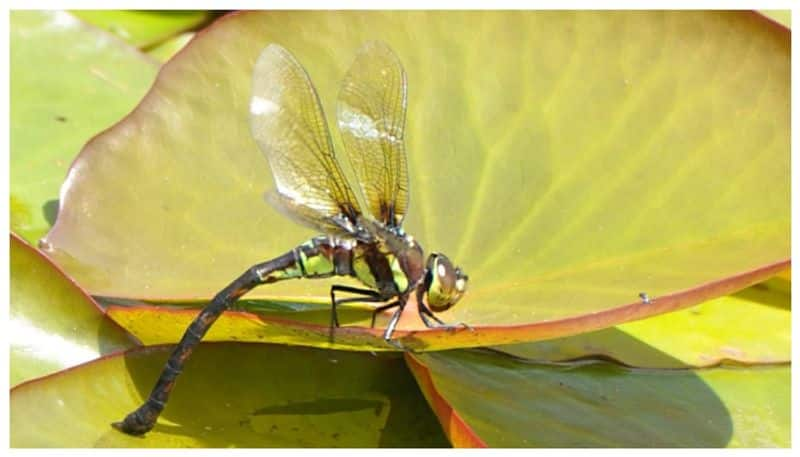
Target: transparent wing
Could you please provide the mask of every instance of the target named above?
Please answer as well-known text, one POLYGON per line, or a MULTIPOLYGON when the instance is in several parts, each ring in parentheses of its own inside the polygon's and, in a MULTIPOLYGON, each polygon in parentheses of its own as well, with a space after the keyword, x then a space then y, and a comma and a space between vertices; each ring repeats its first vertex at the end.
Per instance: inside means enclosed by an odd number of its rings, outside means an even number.
POLYGON ((329 234, 336 235, 343 238, 356 238, 367 242, 371 241, 370 234, 358 229, 348 217, 342 214, 331 216, 323 216, 317 211, 307 206, 300 204, 276 191, 271 191, 264 193, 265 200, 269 203, 277 210, 290 219, 304 226, 329 234))
POLYGON ((294 214, 295 218, 314 228, 328 232, 353 228, 358 214, 358 203, 336 159, 326 121, 316 92, 306 72, 292 55, 284 48, 275 44, 271 44, 262 51, 255 64, 250 109, 250 126, 254 138, 270 164, 278 195, 271 199, 282 211, 294 214))
POLYGON ((381 42, 368 42, 361 47, 341 86, 338 100, 337 115, 339 129, 350 160, 357 177, 369 211, 376 219, 390 226, 400 226, 408 206, 408 171, 403 139, 407 99, 406 76, 399 59, 387 45, 381 42))

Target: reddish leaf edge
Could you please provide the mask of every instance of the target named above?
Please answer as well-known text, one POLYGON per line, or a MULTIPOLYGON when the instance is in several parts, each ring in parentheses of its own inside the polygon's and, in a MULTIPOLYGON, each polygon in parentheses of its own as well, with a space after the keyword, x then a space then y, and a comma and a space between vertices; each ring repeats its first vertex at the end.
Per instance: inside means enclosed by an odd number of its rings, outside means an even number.
POLYGON ((126 334, 131 342, 137 346, 143 346, 142 342, 133 334, 124 327, 108 316, 106 310, 91 296, 89 292, 80 286, 73 278, 48 256, 43 252, 30 244, 23 238, 12 231, 10 234, 10 244, 18 243, 18 246, 34 254, 48 264, 50 268, 54 269, 60 276, 66 280, 70 287, 81 295, 87 302, 91 304, 93 309, 105 319, 111 325, 116 327, 126 334))
POLYGON ((751 10, 756 16, 769 22, 769 24, 789 33, 791 33, 791 28, 788 26, 768 16, 759 10, 751 10))
MULTIPOLYGON (((506 327, 496 326, 480 328, 494 333, 503 329, 511 335, 518 336, 527 332, 539 332, 537 340, 568 336, 601 329, 685 308, 744 289, 769 278, 791 266, 791 259, 787 258, 779 261, 716 280, 707 282, 693 287, 658 297, 649 297, 649 302, 639 301, 594 313, 556 320, 506 327)), ((516 340, 521 343, 526 340, 516 340)))
MULTIPOLYGON (((169 352, 175 348, 175 344, 156 344, 158 345, 141 346, 137 346, 130 348, 117 350, 103 355, 94 359, 78 364, 41 376, 29 379, 13 386, 10 390, 11 394, 32 384, 36 384, 53 378, 62 376, 90 365, 100 363, 106 360, 131 355, 147 354, 153 352, 169 352)), ((202 345, 210 345, 214 344, 221 345, 230 345, 257 344, 246 342, 201 342, 202 345)))
POLYGON ((465 448, 488 448, 488 446, 451 406, 445 398, 441 396, 435 386, 430 374, 430 370, 410 353, 405 353, 405 359, 407 364, 429 404, 437 417, 446 435, 454 447, 465 448))
MULTIPOLYGON (((438 350, 530 342, 568 336, 601 329, 681 309, 743 289, 775 275, 792 264, 789 258, 780 261, 660 297, 650 297, 649 303, 639 301, 594 313, 554 320, 526 324, 481 326, 471 324, 473 328, 442 329, 397 330, 394 335, 407 349, 414 350, 438 350)), ((271 317, 246 311, 226 311, 221 318, 228 319, 244 319, 264 324, 270 324, 327 336, 328 326, 304 323, 294 320, 271 317)), ((105 312, 111 319, 120 314, 138 312, 169 313, 193 315, 199 314, 199 309, 178 309, 149 305, 123 306, 109 305, 105 312)), ((346 344, 347 337, 358 337, 361 342, 365 336, 380 339, 383 329, 351 326, 337 329, 336 334, 344 338, 346 344)), ((351 350, 376 350, 374 346, 351 346, 351 350)), ((414 306, 410 303, 405 313, 415 314, 414 306)), ((316 347, 320 344, 308 344, 316 347)), ((385 350, 394 350, 389 346, 385 350)))
POLYGON ((151 346, 138 346, 131 348, 117 350, 88 361, 78 364, 44 375, 26 380, 17 384, 10 388, 10 395, 18 390, 28 388, 28 386, 49 380, 49 379, 62 376, 92 364, 98 363, 107 359, 123 356, 134 351, 140 351, 145 352, 162 349, 162 347, 173 347, 173 345, 155 345, 151 346))

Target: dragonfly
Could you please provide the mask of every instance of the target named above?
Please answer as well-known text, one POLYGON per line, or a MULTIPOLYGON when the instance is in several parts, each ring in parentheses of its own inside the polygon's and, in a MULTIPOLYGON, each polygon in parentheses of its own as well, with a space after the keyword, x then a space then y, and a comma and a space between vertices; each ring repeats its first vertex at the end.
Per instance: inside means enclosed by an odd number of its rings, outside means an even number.
POLYGON ((450 309, 466 292, 468 276, 442 253, 433 252, 426 259, 421 245, 401 227, 409 205, 409 184, 404 140, 407 100, 407 78, 399 58, 385 42, 371 41, 361 46, 341 85, 337 102, 338 128, 357 182, 357 187, 349 184, 335 151, 319 97, 306 71, 289 51, 277 44, 270 44, 260 54, 254 68, 249 118, 252 135, 269 163, 275 186, 266 199, 285 216, 322 233, 276 258, 253 266, 214 297, 192 322, 171 355, 147 400, 114 427, 128 434, 141 435, 151 430, 164 407, 185 362, 215 320, 239 298, 256 286, 294 278, 355 277, 364 287, 333 285, 330 289, 331 308, 330 339, 339 325, 337 305, 356 302, 381 304, 373 309, 371 326, 380 312, 395 309, 382 336, 386 342, 403 350, 392 336, 409 298, 415 293, 420 318, 427 327, 472 328, 465 324, 448 325, 433 313, 450 309), (357 190, 365 203, 363 210, 356 197, 357 190))

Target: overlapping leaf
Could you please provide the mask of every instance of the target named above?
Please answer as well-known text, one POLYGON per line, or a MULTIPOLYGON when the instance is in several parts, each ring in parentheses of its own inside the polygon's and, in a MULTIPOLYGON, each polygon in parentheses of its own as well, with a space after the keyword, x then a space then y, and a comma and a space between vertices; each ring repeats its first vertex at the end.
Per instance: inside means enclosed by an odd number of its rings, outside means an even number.
POLYGON ((10 50, 10 188, 11 228, 29 242, 35 244, 47 231, 55 220, 59 205, 59 188, 65 179, 69 166, 88 139, 118 120, 132 109, 149 88, 157 69, 156 63, 122 41, 80 21, 68 13, 60 11, 15 11, 11 13, 10 50))
POLYGON ((209 20, 211 13, 206 11, 178 11, 116 10, 78 10, 71 12, 81 19, 111 32, 137 47, 146 48, 159 44, 184 31, 196 27, 209 20))
POLYGON ((148 49, 147 54, 163 62, 167 60, 177 53, 181 49, 194 37, 194 32, 187 32, 176 36, 152 48, 148 49))
MULTIPOLYGON (((46 237, 53 257, 96 295, 163 300, 208 298, 250 265, 285 252, 311 234, 264 206, 261 195, 270 185, 269 169, 250 137, 247 119, 252 63, 263 46, 274 41, 291 50, 307 68, 330 116, 340 81, 356 49, 366 40, 382 39, 396 51, 407 70, 409 85, 408 145, 412 195, 407 227, 428 249, 446 252, 470 274, 470 290, 461 304, 441 317, 474 325, 475 332, 418 332, 406 344, 429 348, 506 343, 578 333, 691 305, 748 286, 786 267, 789 250, 789 31, 754 14, 741 12, 264 12, 235 14, 220 20, 164 67, 155 86, 132 116, 88 144, 71 170, 58 223, 46 237), (638 292, 647 292, 653 303, 640 303, 638 292)), ((252 295, 292 301, 324 302, 331 281, 293 281, 262 288, 252 295)), ((401 328, 420 329, 418 319, 408 319, 401 328)))
POLYGON ((12 233, 10 240, 10 317, 8 338, 10 345, 10 381, 11 385, 79 364, 109 353, 134 346, 136 342, 126 332, 105 317, 95 302, 77 285, 68 278, 41 253, 12 233))
POLYGON ((790 365, 768 366, 756 369, 718 368, 695 370, 633 370, 602 362, 555 364, 541 364, 491 353, 463 350, 407 355, 411 368, 455 446, 526 447, 785 447, 790 444, 790 365))
POLYGON ((533 343, 499 346, 495 349, 523 358, 542 361, 566 361, 584 357, 603 356, 632 367, 669 368, 708 367, 728 361, 744 364, 764 364, 785 363, 791 361, 791 296, 788 282, 780 276, 731 295, 708 301, 688 309, 593 332, 533 343))

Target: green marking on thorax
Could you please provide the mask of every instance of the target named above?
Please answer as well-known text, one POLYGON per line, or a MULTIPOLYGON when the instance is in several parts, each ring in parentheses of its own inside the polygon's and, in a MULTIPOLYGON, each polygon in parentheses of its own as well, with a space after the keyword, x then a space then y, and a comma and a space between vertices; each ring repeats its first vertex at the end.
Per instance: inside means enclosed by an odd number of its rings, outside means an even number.
POLYGON ((368 265, 363 256, 354 256, 352 263, 352 267, 356 277, 367 286, 378 289, 377 282, 370 269, 368 265))
POLYGON ((390 264, 393 275, 393 280, 399 292, 403 292, 407 290, 408 286, 408 279, 405 273, 402 269, 399 262, 398 258, 392 255, 388 257, 392 258, 391 259, 390 264))

